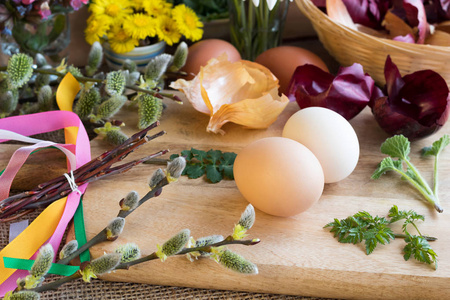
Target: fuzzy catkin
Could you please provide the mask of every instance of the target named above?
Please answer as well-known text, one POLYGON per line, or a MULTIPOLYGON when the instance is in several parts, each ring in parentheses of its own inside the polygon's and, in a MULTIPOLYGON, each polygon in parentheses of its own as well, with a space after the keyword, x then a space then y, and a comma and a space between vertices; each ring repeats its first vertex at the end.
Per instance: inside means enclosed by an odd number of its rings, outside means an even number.
POLYGON ((125 225, 125 219, 120 217, 117 217, 113 219, 106 228, 106 232, 108 240, 113 240, 117 238, 122 232, 125 225))
POLYGON ((104 138, 108 143, 112 145, 117 146, 125 142, 129 137, 119 129, 115 130, 113 130, 107 131, 104 137, 104 138))
POLYGON ((185 64, 187 59, 188 53, 188 47, 186 43, 185 42, 181 42, 178 46, 175 52, 173 57, 172 64, 169 69, 174 72, 179 71, 185 64))
POLYGON ((151 59, 145 68, 144 75, 145 80, 151 80, 155 82, 158 82, 159 80, 167 70, 168 66, 172 59, 172 56, 169 54, 164 53, 164 54, 159 55, 151 59))
POLYGON ((86 67, 86 76, 90 76, 94 75, 100 66, 102 62, 103 58, 103 49, 101 45, 97 40, 96 42, 94 42, 90 50, 88 58, 88 64, 86 67))
POLYGON ((115 71, 108 73, 106 79, 105 90, 108 94, 112 96, 115 95, 121 95, 123 92, 125 87, 126 81, 126 80, 125 76, 121 70, 117 71, 115 71))
POLYGON ((48 85, 43 85, 39 90, 37 97, 39 109, 42 111, 48 111, 52 109, 53 103, 53 92, 50 86, 48 85))
POLYGON ((80 69, 72 65, 67 68, 67 72, 69 72, 75 77, 83 77, 83 75, 80 69))
POLYGON ((162 249, 162 253, 166 255, 167 256, 171 256, 176 254, 182 250, 188 241, 190 236, 190 230, 188 229, 184 229, 163 244, 162 249))
POLYGON ((158 183, 166 177, 164 171, 160 168, 153 173, 149 180, 149 182, 148 184, 151 190, 153 190, 158 183))
POLYGON ((238 223, 240 225, 247 230, 251 228, 253 225, 255 221, 255 212, 254 208, 250 203, 246 208, 244 212, 242 214, 238 223))
POLYGON ((239 273, 246 274, 257 274, 258 270, 257 266, 243 257, 229 250, 225 250, 221 253, 220 258, 220 264, 229 269, 239 273))
POLYGON ((35 57, 35 62, 38 68, 41 68, 48 64, 46 59, 42 54, 38 53, 37 53, 35 57))
POLYGON ((42 247, 41 247, 34 263, 31 268, 30 273, 33 277, 38 278, 44 277, 47 274, 51 267, 53 260, 54 256, 54 252, 53 248, 51 244, 47 244, 42 247))
POLYGON ((100 105, 97 110, 97 117, 101 119, 107 119, 111 117, 117 113, 125 103, 128 99, 124 96, 120 95, 114 95, 104 102, 100 104, 100 105))
POLYGON ((121 254, 121 263, 127 263, 135 260, 140 258, 141 257, 141 253, 139 247, 134 243, 127 243, 116 248, 115 252, 121 254))
MULTIPOLYGON (((202 237, 196 240, 195 245, 196 249, 198 247, 202 247, 214 244, 220 242, 224 240, 224 237, 221 235, 212 235, 210 236, 202 237)), ((202 256, 209 256, 212 254, 209 252, 199 251, 202 256)))
POLYGON ((4 94, 0 94, 0 116, 6 116, 13 112, 17 107, 18 103, 18 94, 17 90, 11 90, 13 91, 8 91, 4 94))
POLYGON ((18 291, 20 292, 13 293, 9 298, 9 300, 39 300, 40 298, 40 294, 36 292, 32 291, 18 291))
POLYGON ((138 128, 143 129, 147 127, 159 119, 161 116, 163 108, 162 100, 151 95, 147 94, 142 94, 138 99, 139 108, 138 111, 139 120, 138 123, 138 128))
POLYGON ((62 249, 59 254, 59 258, 62 259, 68 257, 78 249, 78 241, 76 240, 72 240, 66 244, 62 249))
POLYGON ((122 255, 118 253, 109 253, 111 254, 106 254, 96 259, 91 262, 91 268, 92 272, 96 275, 101 275, 109 272, 115 269, 118 264, 120 263, 122 255))
POLYGON ((139 194, 135 191, 130 191, 126 196, 122 204, 121 209, 125 211, 131 211, 138 207, 139 203, 139 194))
POLYGON ((87 90, 83 88, 83 90, 80 97, 75 105, 74 111, 82 120, 88 118, 88 116, 92 114, 94 110, 95 107, 100 103, 101 99, 100 93, 98 89, 96 88, 91 88, 87 90))
POLYGON ((28 82, 31 77, 33 73, 32 67, 33 61, 31 57, 27 55, 22 53, 18 53, 13 55, 8 61, 7 72, 8 74, 10 87, 15 89, 20 88, 28 82))

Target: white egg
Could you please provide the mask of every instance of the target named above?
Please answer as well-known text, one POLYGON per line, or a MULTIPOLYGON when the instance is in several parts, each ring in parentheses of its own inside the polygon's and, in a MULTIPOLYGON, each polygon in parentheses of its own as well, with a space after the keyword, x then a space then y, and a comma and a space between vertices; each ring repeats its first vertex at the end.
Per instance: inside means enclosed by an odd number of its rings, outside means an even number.
POLYGON ((359 159, 359 144, 357 136, 352 126, 347 120, 337 113, 329 109, 318 107, 308 107, 297 112, 289 118, 284 127, 282 135, 284 137, 292 139, 306 146, 318 159, 322 167, 325 178, 325 183, 333 183, 342 180, 351 174, 355 168, 359 159))

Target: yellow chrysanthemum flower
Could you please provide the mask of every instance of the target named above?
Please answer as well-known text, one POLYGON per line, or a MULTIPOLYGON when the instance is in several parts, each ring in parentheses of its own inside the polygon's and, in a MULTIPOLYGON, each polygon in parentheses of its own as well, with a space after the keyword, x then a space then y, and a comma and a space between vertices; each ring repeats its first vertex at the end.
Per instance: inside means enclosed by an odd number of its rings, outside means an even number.
POLYGON ((156 18, 162 15, 170 15, 170 12, 172 8, 172 3, 167 2, 163 0, 152 0, 150 1, 144 1, 143 4, 145 11, 151 16, 156 18))
POLYGON ((195 13, 191 8, 187 7, 183 4, 176 6, 172 11, 172 15, 176 23, 181 34, 182 34, 188 39, 192 41, 196 41, 201 39, 203 34, 203 24, 195 13))
POLYGON ((109 24, 105 19, 104 17, 96 17, 92 15, 88 18, 87 22, 87 26, 85 30, 85 38, 88 43, 92 45, 95 41, 99 41, 101 37, 102 37, 107 34, 108 28, 109 30, 109 24))
POLYGON ((123 27, 126 33, 136 39, 144 39, 147 37, 154 37, 156 34, 156 28, 155 24, 156 20, 149 16, 141 13, 136 13, 126 18, 124 22, 123 27))
POLYGON ((122 19, 129 15, 133 13, 131 6, 131 2, 128 0, 119 0, 121 1, 113 0, 95 0, 90 4, 89 9, 94 15, 99 16, 104 16, 109 23, 116 23, 117 19, 122 19))
POLYGON ((123 28, 119 25, 115 25, 117 26, 113 26, 112 30, 108 33, 108 41, 112 50, 117 53, 123 53, 131 51, 137 46, 139 45, 139 41, 126 33, 123 28))
POLYGON ((171 18, 167 16, 163 15, 158 18, 158 21, 157 34, 160 39, 160 40, 164 40, 167 44, 171 46, 172 45, 179 42, 181 35, 174 20, 171 18))

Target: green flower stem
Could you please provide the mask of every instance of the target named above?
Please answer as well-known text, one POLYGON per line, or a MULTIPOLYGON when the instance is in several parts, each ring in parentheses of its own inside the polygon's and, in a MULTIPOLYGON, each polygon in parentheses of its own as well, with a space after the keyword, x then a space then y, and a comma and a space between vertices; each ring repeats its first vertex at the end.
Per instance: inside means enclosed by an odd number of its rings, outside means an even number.
POLYGON ((40 293, 41 292, 52 290, 56 290, 61 286, 66 283, 76 280, 82 277, 81 273, 78 270, 77 272, 71 275, 52 282, 35 288, 30 290, 40 293))
MULTIPOLYGON (((434 237, 419 235, 424 238, 428 241, 430 242, 431 241, 436 241, 437 239, 438 238, 434 237)), ((401 238, 403 239, 407 237, 407 235, 403 234, 394 234, 394 237, 397 238, 401 238)))
POLYGON ((433 181, 434 179, 433 186, 433 192, 436 197, 438 197, 438 167, 439 153, 437 153, 435 157, 434 166, 434 172, 433 181))
MULTIPOLYGON (((439 201, 431 191, 430 192, 430 193, 421 185, 419 183, 404 172, 397 169, 393 169, 401 175, 417 189, 425 198, 429 203, 431 203, 438 212, 443 212, 443 208, 440 206, 439 201)), ((420 179, 420 174, 416 173, 419 177, 420 179)), ((415 169, 414 167, 413 171, 416 172, 415 169)))
MULTIPOLYGON (((249 246, 258 244, 261 241, 257 240, 233 240, 231 236, 220 242, 205 246, 199 247, 189 248, 185 248, 181 251, 175 255, 182 255, 193 252, 198 251, 207 252, 211 252, 211 248, 216 247, 227 245, 236 244, 249 246)), ((119 264, 115 269, 129 269, 131 266, 152 260, 159 259, 155 252, 154 253, 136 260, 130 262, 119 264)))
MULTIPOLYGON (((124 88, 152 95, 158 98, 168 98, 176 102, 182 103, 182 100, 176 95, 172 93, 162 93, 157 90, 150 90, 141 88, 137 86, 131 85, 126 85, 124 88)), ((37 69, 33 69, 33 72, 50 75, 54 75, 62 78, 66 75, 55 70, 49 69, 35 68, 37 69)), ((77 81, 82 82, 90 82, 103 83, 105 80, 92 78, 90 77, 74 76, 77 81)), ((6 71, 8 67, 0 67, 0 71, 6 71)))
POLYGON ((405 158, 403 159, 410 169, 413 171, 417 178, 420 185, 424 186, 423 187, 427 192, 427 193, 432 195, 434 194, 433 192, 426 181, 423 178, 420 173, 417 169, 408 159, 405 158))

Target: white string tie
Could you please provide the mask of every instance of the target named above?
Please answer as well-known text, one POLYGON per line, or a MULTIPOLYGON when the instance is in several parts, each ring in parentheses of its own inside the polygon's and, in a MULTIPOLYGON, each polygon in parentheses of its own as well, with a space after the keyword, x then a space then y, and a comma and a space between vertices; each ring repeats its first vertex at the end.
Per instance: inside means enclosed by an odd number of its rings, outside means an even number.
POLYGON ((82 193, 78 188, 77 184, 76 184, 74 176, 73 171, 70 171, 70 177, 68 173, 64 173, 64 175, 66 178, 69 184, 71 189, 72 189, 72 192, 77 192, 81 197, 82 193))

